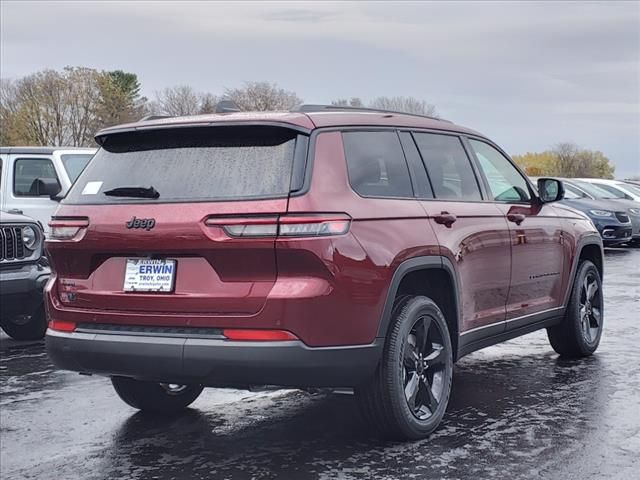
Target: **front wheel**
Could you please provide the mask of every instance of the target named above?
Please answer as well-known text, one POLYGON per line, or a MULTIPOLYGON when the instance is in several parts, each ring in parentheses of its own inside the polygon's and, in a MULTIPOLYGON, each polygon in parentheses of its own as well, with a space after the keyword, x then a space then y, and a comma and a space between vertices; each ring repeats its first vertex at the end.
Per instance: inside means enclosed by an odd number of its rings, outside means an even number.
POLYGON ((396 311, 392 319, 380 364, 374 378, 367 384, 355 390, 356 398, 366 420, 386 437, 401 440, 424 438, 435 430, 444 416, 450 395, 453 372, 453 358, 451 341, 446 321, 439 307, 430 298, 417 296, 408 299, 396 311))
POLYGON ((204 387, 198 385, 181 385, 151 382, 147 382, 125 377, 112 377, 112 383, 116 392, 123 401, 129 405, 140 410, 161 413, 172 413, 184 409, 197 399, 204 387))
POLYGON ((31 315, 22 315, 7 319, 2 322, 2 328, 8 336, 16 340, 38 340, 44 337, 47 327, 46 317, 43 304, 31 315))
POLYGON ((562 323, 547 329, 549 341, 553 349, 562 356, 574 358, 588 356, 594 353, 598 347, 602 335, 604 318, 604 305, 602 283, 599 271, 591 261, 583 261, 578 268, 574 281, 568 307, 562 323))

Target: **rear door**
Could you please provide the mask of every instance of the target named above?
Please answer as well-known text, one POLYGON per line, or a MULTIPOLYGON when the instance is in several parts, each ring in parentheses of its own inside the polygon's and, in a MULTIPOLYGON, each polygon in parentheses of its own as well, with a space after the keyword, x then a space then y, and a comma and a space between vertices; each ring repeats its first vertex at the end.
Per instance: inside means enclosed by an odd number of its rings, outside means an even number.
POLYGON ((534 320, 536 314, 559 308, 563 300, 563 281, 565 257, 564 233, 555 209, 552 205, 535 202, 527 181, 506 156, 496 148, 484 140, 469 138, 469 145, 476 158, 493 201, 507 219, 510 231, 512 259, 511 266, 511 284, 507 305, 507 323, 509 328, 517 328, 534 320))
MULTIPOLYGON (((276 278, 275 247, 275 223, 265 224, 265 217, 274 219, 286 212, 296 150, 306 150, 306 137, 289 128, 245 126, 185 128, 117 134, 109 138, 77 180, 57 214, 59 224, 85 220, 88 225, 71 249, 51 241, 49 245, 59 278, 58 286, 62 303, 79 308, 155 313, 149 320, 158 323, 158 314, 166 314, 163 324, 203 326, 201 315, 254 315, 260 311, 276 278), (131 261, 139 261, 140 274, 166 274, 166 269, 155 272, 148 259, 173 264, 170 291, 128 291, 124 281, 137 273, 131 261), (248 229, 253 229, 250 237, 242 235, 248 229), (252 219, 258 216, 261 220, 252 226, 252 219), (145 195, 152 188, 157 195, 145 195)), ((137 316, 136 323, 148 323, 143 316, 137 316)))
POLYGON ((442 254, 450 260, 457 271, 462 325, 461 334, 477 331, 479 336, 500 333, 505 329, 505 306, 509 288, 511 259, 510 255, 509 232, 504 216, 494 204, 484 200, 484 193, 478 180, 471 161, 459 136, 439 133, 413 132, 415 145, 411 145, 408 138, 404 137, 405 152, 410 160, 416 147, 428 173, 428 188, 421 203, 428 216, 439 242, 442 254))

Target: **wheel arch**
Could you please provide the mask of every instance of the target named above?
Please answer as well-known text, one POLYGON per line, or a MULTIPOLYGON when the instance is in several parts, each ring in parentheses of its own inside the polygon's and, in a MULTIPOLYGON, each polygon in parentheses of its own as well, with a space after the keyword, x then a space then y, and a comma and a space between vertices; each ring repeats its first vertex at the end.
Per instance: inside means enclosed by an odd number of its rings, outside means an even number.
POLYGON ((459 322, 459 295, 457 274, 451 261, 443 256, 422 256, 408 259, 401 263, 394 272, 387 294, 377 334, 377 338, 385 338, 398 300, 405 296, 418 295, 424 295, 435 301, 443 312, 450 331, 454 359, 457 359, 460 327, 459 322))
POLYGON ((603 278, 604 270, 604 258, 602 241, 599 235, 590 235, 583 238, 578 242, 575 254, 571 268, 571 274, 564 297, 564 306, 567 307, 577 272, 578 267, 581 261, 588 260, 594 263, 600 274, 601 279, 603 278))

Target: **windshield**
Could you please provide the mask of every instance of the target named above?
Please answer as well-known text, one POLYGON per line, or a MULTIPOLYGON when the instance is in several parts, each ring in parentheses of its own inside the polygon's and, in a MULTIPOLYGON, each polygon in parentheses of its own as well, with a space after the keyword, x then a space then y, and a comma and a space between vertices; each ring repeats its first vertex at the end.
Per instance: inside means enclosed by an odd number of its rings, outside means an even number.
POLYGON ((294 153, 298 137, 297 131, 281 127, 253 126, 233 127, 214 127, 182 128, 115 134, 108 138, 71 189, 64 203, 106 203, 177 202, 271 198, 287 196, 290 190, 294 153))
POLYGON ((634 184, 625 184, 625 189, 637 196, 640 196, 640 186, 638 186, 634 184))
POLYGON ((75 181, 93 156, 93 154, 62 154, 61 157, 62 162, 71 183, 75 181))
POLYGON ((625 192, 616 186, 605 184, 599 183, 595 183, 596 187, 601 189, 609 193, 610 198, 621 199, 628 198, 625 192))
POLYGON ((612 193, 607 191, 608 190, 603 189, 598 186, 587 182, 572 180, 572 183, 576 185, 580 189, 586 192, 593 197, 597 199, 608 199, 617 198, 612 193))

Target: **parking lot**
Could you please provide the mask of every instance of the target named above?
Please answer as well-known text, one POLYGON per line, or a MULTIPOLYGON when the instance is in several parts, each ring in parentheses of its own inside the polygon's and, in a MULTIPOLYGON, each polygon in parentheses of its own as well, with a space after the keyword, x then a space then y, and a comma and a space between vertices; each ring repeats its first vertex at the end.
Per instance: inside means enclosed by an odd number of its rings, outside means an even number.
POLYGON ((456 365, 452 400, 442 426, 429 439, 413 443, 387 443, 376 439, 359 418, 352 396, 283 391, 254 393, 211 389, 204 393, 187 413, 171 418, 144 415, 120 402, 107 379, 83 376, 54 369, 48 360, 42 342, 16 342, 3 335, 0 344, 1 399, 0 406, 1 441, 0 476, 4 479, 249 479, 284 478, 288 479, 515 478, 583 479, 588 478, 635 479, 640 463, 640 249, 611 249, 606 251, 605 278, 605 334, 596 356, 580 361, 559 360, 541 331, 470 355, 456 365))

